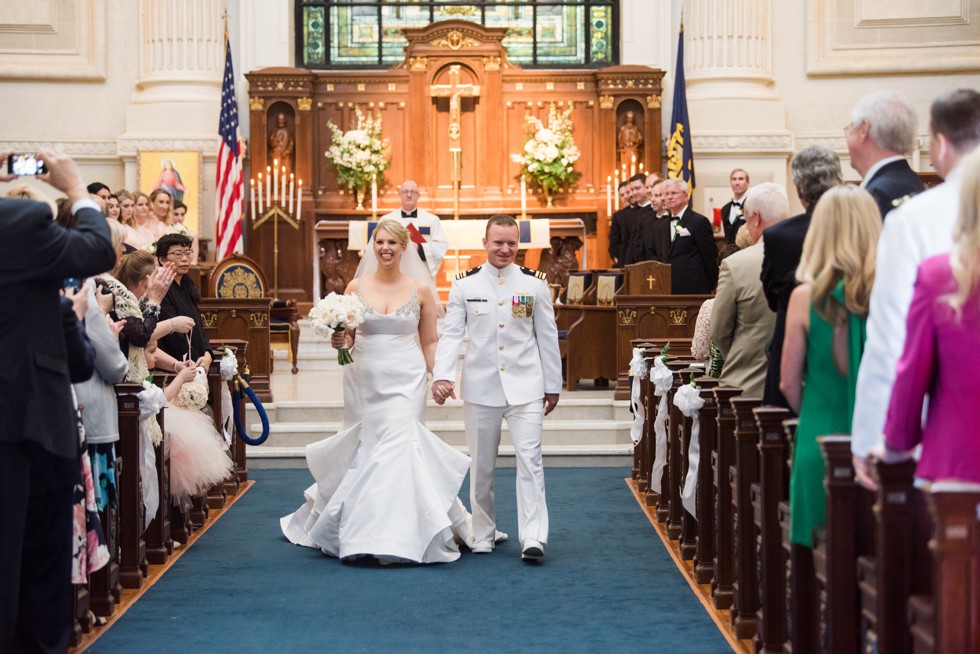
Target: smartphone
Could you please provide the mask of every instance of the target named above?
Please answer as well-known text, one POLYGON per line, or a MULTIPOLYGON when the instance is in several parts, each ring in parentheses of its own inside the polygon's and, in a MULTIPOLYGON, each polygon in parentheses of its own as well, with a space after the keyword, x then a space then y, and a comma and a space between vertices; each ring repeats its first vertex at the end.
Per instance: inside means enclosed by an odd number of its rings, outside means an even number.
POLYGON ((9 174, 20 176, 32 176, 46 174, 47 169, 43 161, 37 159, 34 154, 22 153, 9 155, 7 162, 7 170, 9 174))
POLYGON ((79 279, 71 277, 64 280, 63 287, 66 290, 71 289, 77 292, 82 289, 82 283, 79 279))

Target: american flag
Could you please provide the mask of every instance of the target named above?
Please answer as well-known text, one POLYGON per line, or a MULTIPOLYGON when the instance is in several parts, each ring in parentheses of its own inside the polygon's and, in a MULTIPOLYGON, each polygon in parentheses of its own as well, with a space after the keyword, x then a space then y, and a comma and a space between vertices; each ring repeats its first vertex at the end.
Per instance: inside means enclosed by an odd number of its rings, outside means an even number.
POLYGON ((226 257, 243 251, 242 230, 243 196, 243 175, 240 151, 239 121, 234 79, 234 73, 229 41, 226 34, 226 54, 222 87, 221 110, 219 124, 220 142, 217 159, 216 188, 216 235, 217 245, 216 260, 220 261, 226 257))

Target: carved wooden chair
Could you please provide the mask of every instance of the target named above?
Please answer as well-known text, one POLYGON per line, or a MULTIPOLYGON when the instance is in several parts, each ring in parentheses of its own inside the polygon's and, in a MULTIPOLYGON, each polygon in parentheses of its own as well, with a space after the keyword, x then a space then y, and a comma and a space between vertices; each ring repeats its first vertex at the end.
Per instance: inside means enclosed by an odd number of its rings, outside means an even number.
MULTIPOLYGON (((243 255, 234 255, 226 258, 216 265, 211 275, 211 289, 214 297, 221 299, 244 299, 267 298, 268 283, 264 273, 254 260, 243 255)), ((270 350, 285 349, 294 374, 298 373, 297 356, 299 336, 298 311, 294 300, 270 300, 270 350)))

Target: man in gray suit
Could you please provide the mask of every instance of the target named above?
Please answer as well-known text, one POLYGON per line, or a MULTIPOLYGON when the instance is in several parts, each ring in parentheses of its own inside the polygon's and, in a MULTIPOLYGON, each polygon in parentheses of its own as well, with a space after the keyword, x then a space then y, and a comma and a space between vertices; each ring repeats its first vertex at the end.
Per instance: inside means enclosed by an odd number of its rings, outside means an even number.
POLYGON ((760 277, 764 252, 762 244, 762 231, 788 217, 789 211, 787 195, 780 186, 768 182, 751 187, 746 195, 744 218, 753 245, 726 258, 721 262, 718 286, 710 320, 712 341, 723 354, 725 361, 720 379, 721 384, 741 388, 745 397, 762 397, 767 367, 766 344, 772 334, 775 322, 775 313, 769 308, 760 277))

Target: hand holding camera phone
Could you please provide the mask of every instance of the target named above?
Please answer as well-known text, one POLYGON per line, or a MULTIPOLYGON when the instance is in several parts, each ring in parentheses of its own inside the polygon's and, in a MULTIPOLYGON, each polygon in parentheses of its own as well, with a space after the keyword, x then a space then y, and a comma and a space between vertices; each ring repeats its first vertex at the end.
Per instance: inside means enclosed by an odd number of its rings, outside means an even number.
POLYGON ((7 160, 7 173, 18 176, 33 176, 46 174, 48 171, 43 161, 38 159, 35 154, 21 153, 10 154, 7 160))

